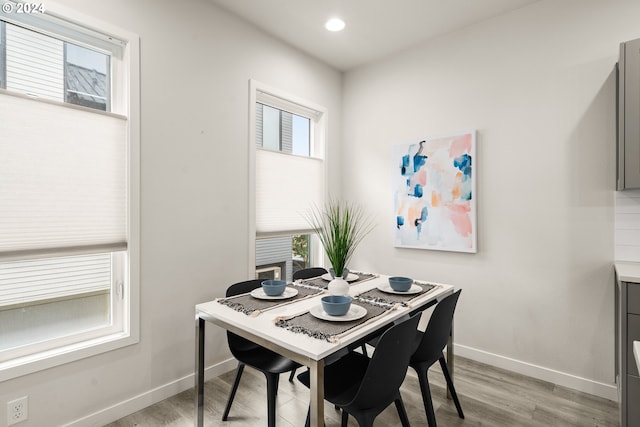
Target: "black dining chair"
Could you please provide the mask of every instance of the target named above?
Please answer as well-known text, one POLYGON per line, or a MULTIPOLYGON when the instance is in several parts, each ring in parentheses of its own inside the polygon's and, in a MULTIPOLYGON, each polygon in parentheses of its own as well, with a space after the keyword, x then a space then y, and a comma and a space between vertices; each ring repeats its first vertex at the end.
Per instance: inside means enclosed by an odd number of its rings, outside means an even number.
POLYGON ((301 279, 308 279, 317 277, 329 272, 326 269, 321 267, 311 267, 295 271, 293 274, 293 280, 295 281, 301 279))
MULTIPOLYGON (((402 425, 408 427, 409 422, 399 389, 405 377, 411 355, 414 350, 413 344, 420 316, 416 315, 396 324, 383 333, 371 358, 356 352, 351 352, 324 368, 324 398, 342 410, 342 427, 346 427, 349 415, 354 416, 360 427, 372 427, 375 418, 392 403, 395 403, 402 425)), ((299 374, 298 379, 308 388, 310 383, 309 371, 299 374)), ((310 417, 308 412, 306 426, 309 426, 310 417)))
MULTIPOLYGON (((228 417, 245 365, 251 366, 265 375, 267 382, 268 427, 275 427, 276 398, 280 374, 293 371, 302 365, 231 332, 227 332, 228 345, 232 354, 238 361, 235 378, 222 419, 226 421, 228 417)), ((227 297, 249 292, 261 286, 262 279, 256 279, 237 283, 229 287, 226 292, 227 297)))
POLYGON ((464 420, 464 414, 459 401, 443 352, 450 334, 455 310, 461 291, 458 291, 446 297, 436 305, 424 332, 418 331, 415 341, 418 345, 411 358, 409 366, 413 368, 417 373, 428 423, 429 427, 436 427, 437 425, 428 380, 428 369, 438 360, 448 387, 460 418, 464 420))

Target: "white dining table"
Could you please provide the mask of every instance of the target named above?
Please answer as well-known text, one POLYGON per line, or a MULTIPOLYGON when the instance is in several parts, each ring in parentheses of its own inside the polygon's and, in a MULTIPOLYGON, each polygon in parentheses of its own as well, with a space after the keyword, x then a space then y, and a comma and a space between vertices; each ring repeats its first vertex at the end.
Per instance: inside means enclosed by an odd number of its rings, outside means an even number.
MULTIPOLYGON (((206 302, 195 306, 195 325, 196 329, 195 350, 196 357, 195 380, 195 420, 198 427, 204 426, 204 371, 205 349, 205 322, 210 322, 310 368, 310 416, 311 426, 320 427, 324 425, 323 401, 324 397, 324 366, 355 348, 396 321, 406 318, 410 313, 427 308, 454 292, 454 287, 446 284, 427 282, 436 286, 429 291, 415 298, 406 306, 397 304, 394 308, 341 335, 335 342, 314 338, 301 333, 296 333, 276 325, 276 318, 288 317, 307 312, 313 307, 321 304, 320 299, 325 293, 302 299, 262 312, 258 315, 251 316, 214 301, 206 302)), ((349 293, 354 296, 388 283, 388 276, 378 275, 375 278, 352 284, 349 293)), ((453 376, 453 336, 451 332, 447 349, 447 363, 453 376)))

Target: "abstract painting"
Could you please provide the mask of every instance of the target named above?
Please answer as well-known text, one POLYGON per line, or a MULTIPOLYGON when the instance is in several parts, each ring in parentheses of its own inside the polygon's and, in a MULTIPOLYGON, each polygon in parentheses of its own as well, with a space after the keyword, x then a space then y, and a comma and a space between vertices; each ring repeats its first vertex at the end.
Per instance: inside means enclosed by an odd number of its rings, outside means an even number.
POLYGON ((477 253, 476 206, 476 187, 477 165, 475 153, 476 145, 475 130, 448 136, 429 138, 422 141, 394 146, 393 159, 393 179, 395 219, 394 242, 397 247, 477 253))

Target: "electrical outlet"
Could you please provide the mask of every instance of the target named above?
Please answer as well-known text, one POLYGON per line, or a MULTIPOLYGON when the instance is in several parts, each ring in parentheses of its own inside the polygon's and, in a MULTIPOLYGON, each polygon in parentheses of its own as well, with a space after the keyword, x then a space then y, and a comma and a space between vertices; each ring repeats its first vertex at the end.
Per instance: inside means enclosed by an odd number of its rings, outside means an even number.
POLYGON ((25 396, 20 398, 7 402, 7 426, 8 426, 27 420, 28 410, 28 398, 29 397, 25 396))

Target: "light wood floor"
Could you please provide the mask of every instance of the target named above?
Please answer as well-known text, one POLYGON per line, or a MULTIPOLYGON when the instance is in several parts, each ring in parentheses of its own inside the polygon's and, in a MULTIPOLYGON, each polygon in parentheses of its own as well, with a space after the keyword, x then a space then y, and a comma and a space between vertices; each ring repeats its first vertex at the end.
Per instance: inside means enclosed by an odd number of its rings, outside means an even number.
MULTIPOLYGON (((446 399, 444 379, 437 363, 428 372, 439 427, 473 427, 480 426, 501 427, 542 427, 557 426, 596 427, 619 426, 617 404, 611 401, 475 362, 467 359, 456 357, 454 382, 465 414, 464 420, 458 418, 453 401, 446 399)), ((205 384, 205 426, 220 426, 241 427, 266 425, 266 382, 262 374, 247 367, 243 375, 228 421, 222 423, 221 418, 235 373, 231 372, 209 381, 205 384)), ((193 390, 188 390, 108 425, 108 427, 157 426, 193 426, 194 401, 193 390)), ((308 390, 296 380, 291 384, 283 374, 280 381, 277 410, 277 423, 279 427, 304 426, 309 398, 308 390)), ((417 378, 411 368, 401 390, 412 426, 427 426, 417 378)), ((393 404, 376 419, 376 427, 400 425, 397 413, 393 404)), ((326 427, 340 426, 340 414, 328 402, 325 406, 326 427)), ((354 419, 350 417, 349 426, 357 426, 354 419)))

